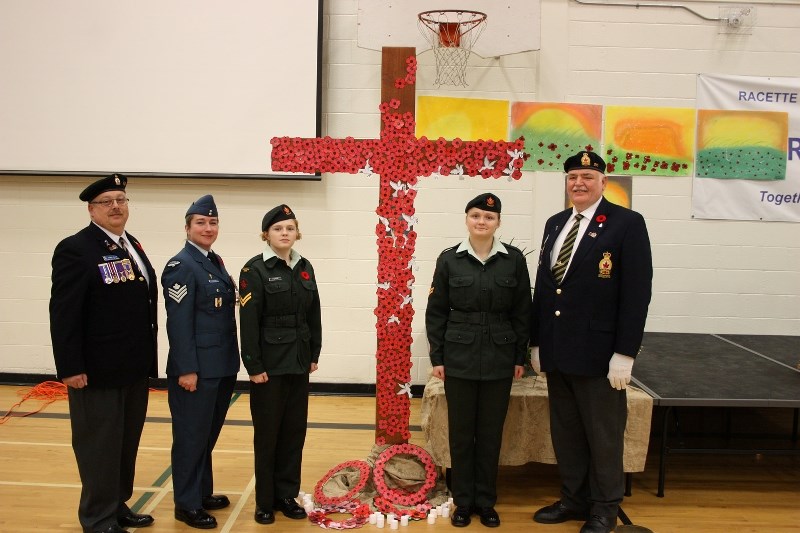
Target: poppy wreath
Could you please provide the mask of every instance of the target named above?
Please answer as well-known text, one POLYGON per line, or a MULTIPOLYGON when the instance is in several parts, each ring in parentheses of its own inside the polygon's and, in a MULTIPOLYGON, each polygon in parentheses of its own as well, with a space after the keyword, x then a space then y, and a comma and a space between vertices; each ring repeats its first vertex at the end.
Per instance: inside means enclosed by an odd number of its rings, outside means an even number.
POLYGON ((401 516, 408 515, 411 519, 418 520, 425 519, 432 508, 431 504, 427 502, 418 504, 413 507, 407 508, 400 508, 390 502, 384 498, 378 496, 373 499, 374 506, 384 514, 393 513, 397 516, 401 516))
POLYGON ((366 524, 369 520, 370 510, 368 504, 363 504, 357 501, 351 501, 346 503, 325 505, 308 513, 308 517, 311 522, 325 529, 335 529, 339 530, 359 528, 366 524), (329 518, 328 515, 339 513, 352 514, 350 518, 340 521, 335 521, 329 518))
POLYGON ((369 479, 371 471, 370 465, 364 461, 356 460, 351 460, 339 464, 328 471, 325 476, 319 480, 315 487, 314 494, 315 501, 323 505, 332 506, 336 506, 353 499, 353 497, 364 489, 369 479), (349 491, 345 494, 339 497, 326 496, 323 490, 326 483, 336 474, 347 468, 355 468, 359 470, 360 474, 358 483, 349 491))
POLYGON ((381 453, 376 461, 373 473, 373 481, 380 496, 390 503, 399 504, 409 507, 425 502, 427 493, 434 487, 436 480, 436 467, 430 454, 419 446, 407 443, 390 446, 381 453), (385 466, 389 460, 399 454, 405 454, 415 456, 422 464, 426 473, 425 481, 420 489, 412 493, 398 489, 391 489, 386 485, 385 476, 385 466))

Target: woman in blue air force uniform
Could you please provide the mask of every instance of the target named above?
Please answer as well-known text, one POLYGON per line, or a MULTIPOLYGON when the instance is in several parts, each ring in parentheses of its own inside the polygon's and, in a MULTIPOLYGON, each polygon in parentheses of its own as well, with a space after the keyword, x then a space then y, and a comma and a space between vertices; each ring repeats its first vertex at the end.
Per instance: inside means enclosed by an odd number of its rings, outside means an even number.
POLYGON ((226 496, 213 494, 212 452, 223 425, 239 370, 239 356, 235 316, 236 294, 235 284, 221 260, 211 249, 218 236, 219 222, 217 208, 211 195, 206 195, 194 202, 186 212, 186 242, 184 248, 167 262, 162 277, 167 316, 167 331, 170 345, 167 366, 169 404, 173 422, 172 471, 174 488, 175 518, 193 527, 203 529, 216 527, 216 519, 205 511, 227 507, 230 502, 226 496))

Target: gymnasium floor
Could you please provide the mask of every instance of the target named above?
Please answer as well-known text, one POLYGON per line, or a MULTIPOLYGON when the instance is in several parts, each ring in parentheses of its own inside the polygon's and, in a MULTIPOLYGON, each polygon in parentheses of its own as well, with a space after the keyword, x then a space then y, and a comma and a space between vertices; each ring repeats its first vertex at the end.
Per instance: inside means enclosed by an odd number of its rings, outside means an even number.
MULTIPOLYGON (((633 494, 623 502, 623 509, 633 522, 659 533, 682 532, 795 532, 800 522, 800 457, 747 455, 729 456, 671 456, 667 497, 655 497, 658 471, 657 450, 651 450, 646 471, 633 477, 633 494)), ((25 417, 14 416, 0 426, 0 532, 9 533, 56 531, 81 532, 76 515, 80 486, 71 445, 66 401, 56 401, 37 414, 25 417)), ((312 396, 303 470, 303 491, 312 492, 317 481, 333 466, 346 460, 363 459, 369 452, 373 441, 374 399, 362 397, 312 396)), ((253 478, 248 398, 245 393, 234 401, 214 455, 216 492, 228 494, 233 505, 215 513, 221 532, 292 531, 316 531, 320 528, 305 520, 291 521, 278 514, 276 524, 265 526, 254 523, 253 478)), ((173 519, 169 451, 171 440, 169 413, 164 392, 153 392, 139 454, 135 495, 129 503, 135 510, 153 514, 157 521, 147 532, 186 532, 195 530, 173 519)), ((501 467, 498 507, 504 531, 578 532, 580 522, 544 526, 531 521, 532 512, 558 498, 558 480, 555 466, 532 463, 522 467, 501 467)), ((763 432, 783 435, 791 414, 770 409, 766 420, 762 412, 745 413, 744 427, 763 426, 763 432)), ((29 387, 0 386, 0 414, 11 407, 29 387)), ((412 400, 412 443, 423 445, 419 428, 420 399, 412 400)), ((452 531, 449 522, 441 519, 435 524, 411 522, 410 531, 452 531)), ((17 415, 36 410, 40 402, 30 399, 14 410, 17 415)), ((695 423, 708 426, 705 413, 695 423)), ((484 530, 476 519, 470 530, 484 530)), ((363 530, 377 530, 376 526, 366 525, 363 530)), ((685 419, 687 429, 691 431, 691 419, 685 419)))

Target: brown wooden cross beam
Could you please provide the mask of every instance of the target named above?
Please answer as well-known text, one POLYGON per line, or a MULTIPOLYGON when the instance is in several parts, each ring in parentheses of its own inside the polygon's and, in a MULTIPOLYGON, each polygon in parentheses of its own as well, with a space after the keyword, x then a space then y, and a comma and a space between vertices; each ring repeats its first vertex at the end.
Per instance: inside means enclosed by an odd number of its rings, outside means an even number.
POLYGON ((520 178, 524 158, 524 141, 469 141, 419 138, 415 137, 415 99, 416 63, 415 48, 387 47, 382 50, 381 111, 382 126, 380 138, 362 140, 321 138, 307 139, 283 137, 271 139, 273 170, 311 173, 322 172, 374 173, 380 176, 379 200, 376 211, 379 221, 376 232, 379 255, 376 318, 377 337, 376 366, 376 445, 395 444, 409 441, 411 346, 411 325, 414 313, 411 294, 413 281, 413 253, 416 239, 414 209, 417 177, 433 175, 459 175, 520 178))

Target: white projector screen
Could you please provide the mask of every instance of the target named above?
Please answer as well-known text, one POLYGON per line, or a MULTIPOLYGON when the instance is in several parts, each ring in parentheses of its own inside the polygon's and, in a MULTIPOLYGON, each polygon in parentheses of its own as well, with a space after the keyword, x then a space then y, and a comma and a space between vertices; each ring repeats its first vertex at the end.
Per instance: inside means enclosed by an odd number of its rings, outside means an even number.
POLYGON ((256 178, 319 178, 315 176, 271 172, 269 140, 275 136, 317 137, 320 131, 321 0, 280 1, 272 0, 137 0, 0 0, 0 173, 93 175, 120 172, 132 175, 256 178))

